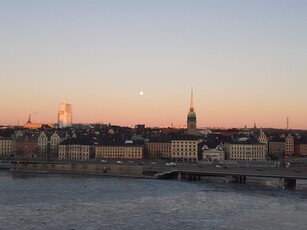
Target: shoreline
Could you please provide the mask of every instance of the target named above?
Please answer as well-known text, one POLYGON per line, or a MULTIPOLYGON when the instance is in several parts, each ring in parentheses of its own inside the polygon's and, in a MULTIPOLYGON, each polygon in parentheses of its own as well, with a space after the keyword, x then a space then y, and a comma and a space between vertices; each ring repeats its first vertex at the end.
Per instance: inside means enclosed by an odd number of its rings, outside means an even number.
POLYGON ((94 164, 88 165, 77 163, 59 163, 55 164, 51 163, 18 163, 11 167, 10 172, 15 173, 28 173, 51 174, 62 174, 81 175, 104 176, 121 177, 125 177, 145 179, 158 179, 154 176, 148 175, 143 174, 145 173, 144 167, 140 166, 113 165, 108 165, 94 164))
POLYGON ((128 175, 110 174, 105 174, 89 173, 75 172, 57 171, 34 171, 26 170, 18 171, 8 170, 10 173, 15 174, 30 174, 49 175, 47 174, 53 175, 57 175, 55 174, 62 175, 72 175, 85 176, 104 177, 115 177, 126 178, 145 179, 159 179, 153 176, 139 175, 128 175))

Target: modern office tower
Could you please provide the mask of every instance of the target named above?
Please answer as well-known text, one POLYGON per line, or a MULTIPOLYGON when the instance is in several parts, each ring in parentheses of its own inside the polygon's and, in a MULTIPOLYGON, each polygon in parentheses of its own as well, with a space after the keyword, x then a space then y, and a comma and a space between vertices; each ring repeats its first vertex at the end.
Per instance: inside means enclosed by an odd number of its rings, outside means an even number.
POLYGON ((61 128, 69 126, 73 125, 72 124, 72 105, 65 102, 64 102, 60 104, 60 108, 58 114, 58 127, 61 128))
POLYGON ((194 111, 193 98, 193 89, 191 92, 191 97, 190 110, 187 117, 187 133, 192 135, 196 135, 197 131, 196 124, 196 115, 194 111))

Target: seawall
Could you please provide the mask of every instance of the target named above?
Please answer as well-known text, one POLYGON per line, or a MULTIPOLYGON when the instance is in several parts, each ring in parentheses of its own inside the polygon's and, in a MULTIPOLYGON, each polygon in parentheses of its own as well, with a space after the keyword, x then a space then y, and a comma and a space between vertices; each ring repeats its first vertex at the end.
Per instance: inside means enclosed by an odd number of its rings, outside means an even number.
POLYGON ((91 164, 77 163, 30 163, 22 162, 24 163, 19 163, 13 166, 11 169, 12 172, 20 172, 43 173, 60 173, 83 174, 96 175, 115 176, 139 177, 142 178, 152 178, 144 174, 144 168, 141 166, 114 165, 91 164))

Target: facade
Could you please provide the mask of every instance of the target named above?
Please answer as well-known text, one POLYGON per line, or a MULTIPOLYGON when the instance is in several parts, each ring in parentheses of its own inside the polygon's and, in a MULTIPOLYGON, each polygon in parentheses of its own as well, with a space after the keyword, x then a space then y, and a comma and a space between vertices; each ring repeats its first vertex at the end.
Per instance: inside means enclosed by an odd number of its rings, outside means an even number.
POLYGON ((22 158, 38 158, 38 136, 35 134, 25 134, 25 135, 16 139, 16 156, 22 158))
POLYGON ((286 138, 285 153, 286 155, 291 156, 294 154, 294 137, 290 134, 288 134, 288 136, 286 138))
POLYGON ((269 154, 272 155, 278 156, 281 157, 284 155, 285 151, 285 145, 286 147, 285 140, 283 139, 275 139, 277 140, 273 140, 269 142, 269 154))
POLYGON ((229 160, 246 160, 250 161, 257 160, 266 160, 266 155, 265 144, 257 142, 233 142, 229 143, 225 143, 225 148, 226 158, 229 160))
POLYGON ((50 157, 55 158, 59 157, 58 156, 58 147, 60 143, 66 139, 66 137, 62 137, 56 132, 55 132, 51 135, 50 140, 50 157))
POLYGON ((68 145, 61 145, 60 143, 59 148, 59 152, 58 159, 63 160, 65 159, 70 160, 89 160, 92 152, 92 147, 89 145, 82 145, 78 144, 68 145))
POLYGON ((95 151, 95 158, 98 159, 123 159, 138 160, 143 159, 143 146, 139 145, 129 144, 125 144, 127 145, 109 146, 111 145, 100 146, 96 146, 95 151))
POLYGON ((49 133, 41 132, 39 136, 38 137, 38 158, 46 159, 49 158, 54 158, 52 159, 58 158, 58 147, 60 143, 66 139, 66 137, 61 138, 59 134, 57 132, 51 133, 49 133))
POLYGON ((267 156, 268 154, 268 144, 269 142, 267 137, 263 131, 261 129, 260 136, 259 134, 258 139, 259 143, 261 143, 265 144, 265 152, 267 156))
POLYGON ((224 148, 220 145, 218 145, 214 148, 210 148, 206 145, 205 144, 202 148, 202 160, 209 161, 216 161, 225 160, 225 153, 224 148))
POLYGON ((301 141, 299 142, 295 142, 294 150, 295 154, 296 155, 300 156, 305 157, 307 156, 307 141, 301 141))
POLYGON ((91 141, 73 138, 72 139, 68 139, 64 141, 58 145, 58 159, 61 160, 86 160, 93 159, 94 157, 94 151, 91 141))
POLYGON ((12 139, 8 138, 0 137, 0 156, 10 156, 15 155, 15 141, 12 139))
POLYGON ((171 143, 171 156, 172 160, 184 162, 194 162, 198 161, 198 147, 199 141, 197 140, 172 140, 171 143))
POLYGON ((146 150, 148 155, 150 159, 171 159, 171 146, 172 146, 170 141, 166 142, 151 141, 146 143, 146 150))
POLYGON ((38 137, 38 158, 46 158, 48 154, 48 138, 45 132, 42 132, 38 137))
POLYGON ((62 104, 61 102, 60 108, 58 114, 58 127, 61 128, 62 128, 73 125, 72 124, 72 105, 65 102, 63 102, 62 104))
POLYGON ((191 91, 191 95, 190 110, 187 117, 187 134, 192 135, 196 135, 197 133, 197 129, 196 125, 197 121, 196 118, 196 114, 194 110, 193 99, 193 91, 191 91))

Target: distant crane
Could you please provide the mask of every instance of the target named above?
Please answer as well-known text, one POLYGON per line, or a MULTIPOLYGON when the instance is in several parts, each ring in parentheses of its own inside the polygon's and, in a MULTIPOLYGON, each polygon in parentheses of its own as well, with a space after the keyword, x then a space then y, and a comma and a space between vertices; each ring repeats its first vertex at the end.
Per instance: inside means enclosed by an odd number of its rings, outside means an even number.
POLYGON ((31 115, 40 113, 38 112, 33 112, 29 114, 29 117, 27 123, 31 123, 31 115))

